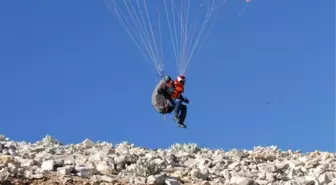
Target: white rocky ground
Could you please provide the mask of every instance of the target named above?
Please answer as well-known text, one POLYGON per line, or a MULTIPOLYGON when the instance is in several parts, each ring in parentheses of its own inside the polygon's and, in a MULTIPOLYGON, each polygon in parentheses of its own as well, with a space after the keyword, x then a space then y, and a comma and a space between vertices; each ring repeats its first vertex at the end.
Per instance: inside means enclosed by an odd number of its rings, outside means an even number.
POLYGON ((116 184, 146 184, 169 185, 191 184, 200 185, 215 185, 228 184, 246 185, 269 184, 294 185, 307 184, 336 185, 336 154, 317 151, 305 154, 298 151, 281 151, 275 147, 256 147, 252 150, 240 150, 234 149, 226 152, 222 150, 212 150, 198 147, 194 144, 176 144, 167 149, 152 150, 134 146, 126 142, 121 143, 114 146, 110 143, 102 142, 95 143, 87 139, 81 143, 77 144, 64 145, 48 135, 41 141, 33 143, 11 141, 0 134, 0 184, 4 185, 11 184, 84 184, 88 185, 103 184, 107 185, 116 184))

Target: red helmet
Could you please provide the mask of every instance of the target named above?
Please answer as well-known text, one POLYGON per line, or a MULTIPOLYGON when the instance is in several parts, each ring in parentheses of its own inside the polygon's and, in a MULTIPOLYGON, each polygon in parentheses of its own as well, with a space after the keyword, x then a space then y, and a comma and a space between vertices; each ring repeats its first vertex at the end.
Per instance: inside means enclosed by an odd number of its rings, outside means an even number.
POLYGON ((181 75, 176 78, 176 82, 178 82, 182 84, 186 84, 185 83, 186 78, 182 75, 181 75))

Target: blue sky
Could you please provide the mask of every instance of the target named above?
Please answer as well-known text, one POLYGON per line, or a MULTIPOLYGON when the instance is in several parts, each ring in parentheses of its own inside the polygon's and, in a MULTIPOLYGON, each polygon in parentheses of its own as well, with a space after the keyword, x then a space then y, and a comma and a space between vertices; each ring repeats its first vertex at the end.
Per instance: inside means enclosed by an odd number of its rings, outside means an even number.
MULTIPOLYGON (((178 128, 170 115, 166 120, 151 107, 151 94, 156 82, 156 78, 134 44, 102 1, 65 0, 51 1, 0 1, 0 20, 1 24, 0 39, 0 132, 13 140, 37 141, 49 134, 65 143, 78 143, 89 137, 93 141, 108 141, 116 144, 126 140, 140 146, 151 148, 166 148, 175 143, 196 143, 202 147, 230 149, 251 149, 255 146, 275 145, 284 150, 289 149, 307 151, 321 150, 335 152, 335 36, 334 1, 254 0, 246 6, 243 1, 230 2, 218 17, 218 21, 187 75, 186 95, 192 102, 188 106, 187 129, 178 128), (239 17, 235 17, 244 6, 245 10, 239 17)), ((165 61, 166 69, 172 76, 176 75, 175 61, 165 61)), ((174 57, 167 53, 167 58, 174 57)))

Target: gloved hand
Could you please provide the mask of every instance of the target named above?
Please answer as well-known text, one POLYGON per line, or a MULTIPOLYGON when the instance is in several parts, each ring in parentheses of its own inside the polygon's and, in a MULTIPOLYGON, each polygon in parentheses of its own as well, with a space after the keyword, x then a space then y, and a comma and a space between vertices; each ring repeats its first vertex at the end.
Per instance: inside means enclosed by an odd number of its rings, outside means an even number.
POLYGON ((183 100, 183 102, 188 103, 189 103, 189 102, 188 98, 184 97, 183 100))

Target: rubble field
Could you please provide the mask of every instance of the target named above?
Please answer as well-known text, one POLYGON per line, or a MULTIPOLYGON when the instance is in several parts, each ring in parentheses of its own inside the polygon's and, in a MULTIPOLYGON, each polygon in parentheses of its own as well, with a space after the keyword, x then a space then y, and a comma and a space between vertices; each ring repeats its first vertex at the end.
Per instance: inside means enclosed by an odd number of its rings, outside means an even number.
POLYGON ((253 150, 239 149, 231 149, 227 151, 220 149, 199 148, 196 144, 175 144, 167 149, 149 149, 142 147, 138 147, 126 141, 115 145, 107 142, 93 142, 86 138, 82 143, 65 145, 48 135, 40 141, 34 143, 12 141, 0 134, 0 185, 119 185, 219 185, 336 185, 336 153, 316 151, 303 154, 299 151, 282 151, 275 146, 256 146, 253 150))

